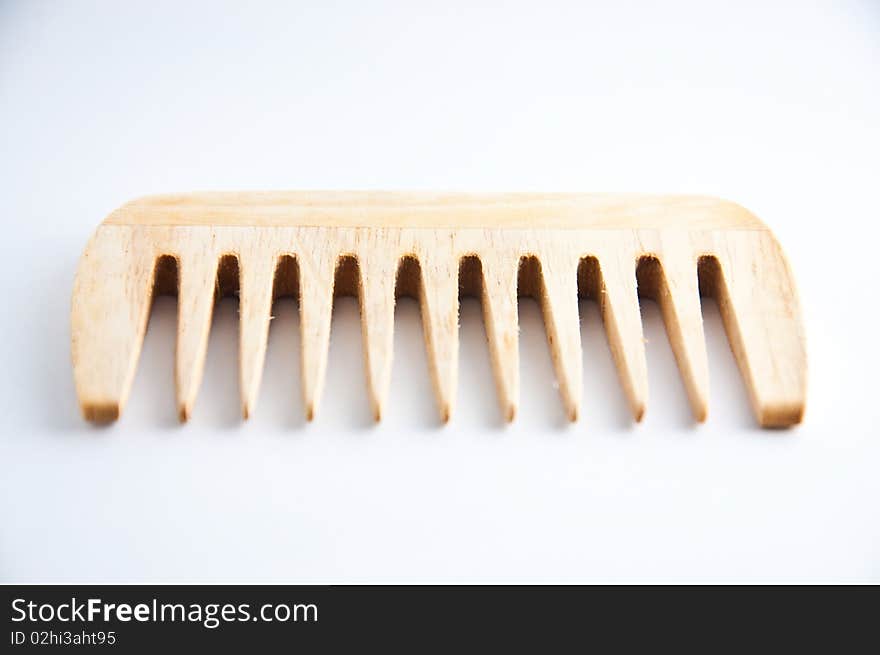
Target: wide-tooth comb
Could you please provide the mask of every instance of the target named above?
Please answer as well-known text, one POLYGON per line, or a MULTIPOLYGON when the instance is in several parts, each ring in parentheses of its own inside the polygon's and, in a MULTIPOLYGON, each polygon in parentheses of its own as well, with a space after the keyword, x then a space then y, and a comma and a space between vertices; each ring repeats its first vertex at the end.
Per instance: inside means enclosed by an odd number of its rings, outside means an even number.
POLYGON ((592 194, 469 194, 389 192, 250 192, 177 194, 140 198, 117 209, 98 228, 81 259, 72 296, 72 351, 76 389, 85 418, 99 422, 117 419, 129 395, 154 293, 177 293, 179 313, 175 381, 180 420, 190 416, 202 376, 214 302, 220 294, 238 293, 240 300, 240 390, 243 416, 252 414, 260 385, 273 297, 292 295, 300 299, 303 388, 307 418, 314 417, 324 381, 334 295, 353 294, 360 299, 369 395, 376 420, 383 415, 390 383, 395 297, 401 293, 419 298, 430 369, 442 419, 451 417, 457 387, 459 294, 480 296, 502 414, 511 421, 516 413, 519 385, 517 296, 530 294, 540 302, 565 412, 571 420, 577 419, 583 380, 577 297, 590 296, 599 302, 613 356, 634 418, 642 419, 647 399, 647 372, 638 295, 654 298, 659 304, 695 419, 702 422, 707 414, 708 370, 700 301, 700 293, 714 295, 759 423, 770 428, 800 423, 805 404, 806 360, 799 305, 790 269, 774 236, 754 215, 736 204, 708 197, 592 194))

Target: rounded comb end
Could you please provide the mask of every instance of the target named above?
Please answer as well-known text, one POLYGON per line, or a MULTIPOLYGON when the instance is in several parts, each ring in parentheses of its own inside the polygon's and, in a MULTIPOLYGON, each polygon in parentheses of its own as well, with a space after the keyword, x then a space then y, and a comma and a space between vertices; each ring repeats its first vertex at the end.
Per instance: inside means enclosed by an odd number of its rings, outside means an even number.
POLYGON ((120 413, 120 406, 118 402, 108 401, 103 402, 83 403, 81 408, 83 416, 87 421, 98 424, 106 424, 118 420, 120 413))
POLYGON ((778 403, 766 405, 758 409, 758 420, 761 427, 766 428, 781 429, 790 428, 802 422, 806 404, 798 402, 794 403, 778 403))

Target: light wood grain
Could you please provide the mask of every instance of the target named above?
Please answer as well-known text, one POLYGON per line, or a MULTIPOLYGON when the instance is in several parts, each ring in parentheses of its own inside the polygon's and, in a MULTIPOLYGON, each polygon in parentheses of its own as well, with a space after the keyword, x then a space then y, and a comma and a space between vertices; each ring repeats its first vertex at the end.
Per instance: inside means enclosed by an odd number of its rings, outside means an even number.
POLYGON ((753 214, 733 203, 705 197, 589 194, 461 194, 370 192, 181 193, 135 200, 118 209, 97 229, 82 258, 74 286, 72 318, 72 351, 77 392, 85 417, 99 422, 117 419, 130 389, 154 293, 177 293, 179 314, 176 372, 177 403, 181 421, 191 416, 202 376, 214 299, 225 292, 240 296, 240 382, 242 413, 246 418, 254 411, 260 387, 273 297, 292 294, 300 300, 303 395, 308 419, 318 411, 326 371, 333 297, 349 294, 360 298, 369 398, 377 421, 387 407, 392 365, 395 296, 414 295, 420 302, 430 370, 442 421, 452 417, 457 390, 459 294, 474 294, 481 299, 501 412, 507 421, 516 417, 519 389, 517 295, 533 295, 541 306, 563 405, 569 420, 578 419, 582 384, 578 296, 591 296, 599 302, 614 360, 635 420, 641 420, 647 405, 647 371, 638 296, 658 301, 696 421, 706 419, 710 392, 699 292, 715 295, 759 423, 770 428, 800 423, 805 403, 806 359, 799 305, 791 273, 776 239, 753 214))

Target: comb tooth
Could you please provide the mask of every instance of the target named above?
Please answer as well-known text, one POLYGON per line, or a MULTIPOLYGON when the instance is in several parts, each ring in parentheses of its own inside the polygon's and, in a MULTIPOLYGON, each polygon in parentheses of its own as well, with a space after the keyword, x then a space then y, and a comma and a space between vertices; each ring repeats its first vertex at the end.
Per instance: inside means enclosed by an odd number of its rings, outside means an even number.
POLYGON ((359 266, 361 274, 360 289, 361 316, 369 394, 374 417, 377 422, 381 420, 387 399, 391 376, 393 352, 393 338, 395 295, 395 262, 388 257, 380 255, 360 259, 359 266))
POLYGON ((635 420, 640 422, 643 417, 647 400, 647 372, 644 340, 637 291, 634 260, 625 254, 621 256, 605 256, 599 258, 601 279, 600 296, 600 305, 611 352, 616 365, 635 420))
POLYGON ((240 389, 243 418, 247 419, 254 410, 259 390, 265 359, 272 302, 272 295, 276 260, 260 251, 241 258, 240 267, 240 297, 239 301, 240 321, 240 389))
POLYGON ((138 243, 130 233, 111 228, 101 228, 89 244, 79 264, 74 285, 71 320, 72 334, 72 356, 76 388, 83 415, 88 421, 102 422, 117 420, 124 406, 131 387, 148 319, 156 258, 149 244, 138 243))
POLYGON ((178 412, 181 422, 185 422, 191 414, 202 379, 215 295, 218 258, 214 252, 198 251, 182 256, 179 267, 178 312, 178 326, 175 375, 178 412))
POLYGON ((718 258, 721 271, 706 271, 714 278, 715 293, 733 352, 746 383, 757 420, 764 427, 787 427, 801 422, 806 399, 806 354, 800 318, 799 303, 792 276, 779 245, 770 232, 729 233, 720 238, 718 258))
POLYGON ((505 420, 510 423, 515 417, 517 408, 519 391, 518 316, 517 293, 518 271, 519 261, 514 255, 501 253, 490 256, 481 256, 483 283, 482 289, 485 324, 496 385, 502 412, 505 420))
POLYGON ((701 308, 696 263, 688 249, 674 250, 665 245, 657 297, 657 301, 661 310, 670 344, 683 379, 694 419, 700 423, 706 420, 708 406, 708 388, 709 382, 708 363, 701 308))
POLYGON ((334 280, 336 258, 326 252, 319 252, 317 258, 309 259, 306 252, 300 255, 300 309, 302 352, 302 382, 304 406, 307 420, 313 420, 323 390, 329 346, 329 338, 332 316, 334 280))
POLYGON ((550 347, 563 404, 569 420, 573 422, 577 420, 582 389, 582 353, 581 349, 576 266, 567 266, 548 257, 542 263, 542 294, 541 303, 550 347))
POLYGON ((427 256, 422 256, 422 318, 430 370, 441 418, 444 423, 449 421, 453 410, 457 387, 458 361, 458 314, 459 310, 458 267, 451 259, 427 256))

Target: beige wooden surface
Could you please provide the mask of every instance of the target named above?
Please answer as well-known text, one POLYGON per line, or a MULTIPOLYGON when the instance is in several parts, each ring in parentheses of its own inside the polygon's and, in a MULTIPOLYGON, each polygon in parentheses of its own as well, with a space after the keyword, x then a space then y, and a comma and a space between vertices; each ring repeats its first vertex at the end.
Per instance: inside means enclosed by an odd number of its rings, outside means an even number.
POLYGON ((180 420, 191 415, 201 381, 214 301, 218 295, 236 293, 240 299, 240 386, 243 417, 253 413, 259 392, 273 297, 290 294, 300 300, 304 400, 308 419, 318 410, 325 374, 334 295, 355 295, 360 299, 368 386, 374 417, 379 420, 387 403, 392 363, 395 297, 406 294, 419 298, 432 377, 442 421, 451 417, 457 388, 458 352, 458 304, 460 293, 481 298, 501 411, 507 420, 515 418, 519 389, 517 296, 533 295, 541 304, 562 400, 569 419, 577 420, 582 386, 578 296, 590 296, 599 301, 614 359, 635 420, 643 418, 649 394, 638 295, 658 300, 696 421, 706 419, 709 379, 699 293, 716 296, 735 356, 747 385, 758 423, 779 428, 801 422, 805 402, 806 360, 799 305, 791 273, 776 239, 756 217, 734 203, 705 197, 603 194, 478 194, 366 192, 181 193, 135 200, 118 209, 97 229, 82 258, 73 290, 72 351, 77 392, 85 418, 97 421, 115 420, 124 407, 132 382, 154 292, 176 294, 180 303, 175 381, 180 420))

